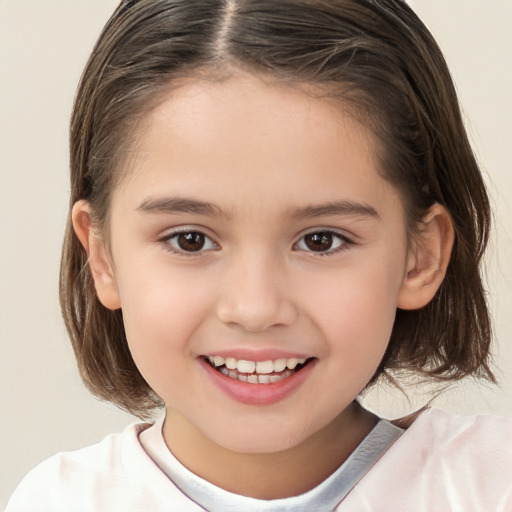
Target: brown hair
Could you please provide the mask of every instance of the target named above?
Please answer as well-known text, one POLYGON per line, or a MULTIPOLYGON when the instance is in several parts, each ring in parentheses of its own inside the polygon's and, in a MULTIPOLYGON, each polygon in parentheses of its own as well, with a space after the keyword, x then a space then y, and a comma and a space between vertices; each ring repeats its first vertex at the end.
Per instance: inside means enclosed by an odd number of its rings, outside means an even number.
MULTIPOLYGON (((176 79, 206 69, 216 78, 237 69, 273 76, 288 83, 314 85, 353 106, 378 136, 381 173, 401 191, 411 230, 427 208, 436 202, 445 206, 452 216, 455 232, 455 243, 444 281, 433 301, 419 311, 398 311, 389 346, 374 380, 387 371, 405 369, 438 379, 452 380, 471 375, 495 380, 489 367, 490 323, 479 267, 489 234, 490 210, 483 181, 465 133, 454 87, 443 56, 430 33, 403 0, 396 0, 138 0, 122 2, 105 27, 91 55, 78 88, 71 124, 71 205, 83 198, 91 204, 94 220, 100 228, 107 225, 110 195, 120 176, 121 163, 137 123, 176 79)), ((60 282, 61 306, 83 380, 94 394, 142 417, 161 402, 139 373, 128 349, 121 311, 109 311, 98 301, 84 251, 69 222, 64 242, 60 282)))

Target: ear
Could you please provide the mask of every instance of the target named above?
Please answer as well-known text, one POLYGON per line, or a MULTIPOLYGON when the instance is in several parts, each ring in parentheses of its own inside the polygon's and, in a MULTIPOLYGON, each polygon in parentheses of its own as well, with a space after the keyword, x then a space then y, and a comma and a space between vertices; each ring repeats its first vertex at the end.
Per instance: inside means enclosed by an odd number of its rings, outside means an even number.
POLYGON ((452 220, 446 208, 436 203, 428 211, 419 224, 417 232, 414 236, 408 255, 406 273, 398 297, 398 307, 407 310, 413 310, 421 308, 430 302, 439 288, 445 276, 446 270, 449 262, 454 240, 454 232, 452 220))
POLYGON ((87 253, 89 266, 91 271, 95 286, 96 292, 101 303, 108 309, 115 310, 120 308, 121 304, 114 273, 112 265, 105 247, 105 243, 94 228, 92 221, 90 204, 82 200, 75 203, 72 210, 72 222, 75 233, 87 253))

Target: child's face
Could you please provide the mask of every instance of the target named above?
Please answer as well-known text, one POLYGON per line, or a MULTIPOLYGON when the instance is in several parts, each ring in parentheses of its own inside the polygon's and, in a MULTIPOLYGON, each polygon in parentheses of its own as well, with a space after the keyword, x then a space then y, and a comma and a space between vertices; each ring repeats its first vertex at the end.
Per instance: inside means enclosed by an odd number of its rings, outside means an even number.
POLYGON ((110 230, 113 272, 130 348, 140 371, 173 413, 168 415, 223 447, 242 452, 268 452, 294 447, 331 423, 348 407, 374 374, 388 343, 408 262, 407 240, 404 214, 398 192, 378 174, 372 137, 359 123, 328 103, 281 85, 269 85, 245 75, 219 83, 191 80, 172 92, 143 122, 131 165, 112 198, 110 230), (255 362, 274 360, 274 371, 281 369, 285 359, 309 360, 309 364, 287 376, 273 374, 277 383, 243 383, 211 367, 207 357, 213 357, 233 358, 247 374, 255 362))

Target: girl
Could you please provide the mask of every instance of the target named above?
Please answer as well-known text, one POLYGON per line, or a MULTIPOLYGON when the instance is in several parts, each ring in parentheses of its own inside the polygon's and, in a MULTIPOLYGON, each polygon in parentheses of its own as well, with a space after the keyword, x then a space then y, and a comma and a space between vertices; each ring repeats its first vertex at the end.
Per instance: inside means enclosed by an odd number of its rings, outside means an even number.
POLYGON ((143 0, 122 2, 106 26, 90 58, 78 90, 71 125, 71 209, 61 268, 61 305, 83 379, 94 394, 146 419, 160 406, 166 413, 155 423, 139 423, 97 445, 48 459, 25 478, 11 499, 7 511, 44 510, 172 510, 503 511, 512 509, 512 451, 509 440, 511 421, 488 417, 458 417, 431 408, 393 423, 378 418, 357 404, 359 394, 377 381, 403 370, 446 382, 472 376, 495 381, 489 365, 490 322, 478 268, 489 233, 489 206, 482 179, 465 134, 452 82, 439 49, 424 26, 402 0, 143 0))

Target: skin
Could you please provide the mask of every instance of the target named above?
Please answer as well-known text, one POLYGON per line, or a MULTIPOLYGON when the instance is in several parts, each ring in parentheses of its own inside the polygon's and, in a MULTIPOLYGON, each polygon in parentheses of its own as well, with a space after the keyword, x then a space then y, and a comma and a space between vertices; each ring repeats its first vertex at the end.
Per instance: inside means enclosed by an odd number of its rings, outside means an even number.
POLYGON ((361 124, 331 104, 284 85, 269 84, 250 75, 237 74, 225 81, 189 80, 171 91, 141 124, 129 167, 112 197, 108 248, 91 226, 89 205, 79 201, 72 210, 75 230, 87 251, 99 298, 110 309, 122 308, 129 346, 139 370, 166 403, 165 441, 176 457, 193 472, 226 490, 258 498, 271 499, 304 493, 322 481, 342 463, 374 426, 377 419, 353 401, 375 373, 388 343, 397 307, 410 309, 422 307, 433 297, 443 278, 454 236, 448 213, 437 204, 430 209, 413 244, 409 244, 399 192, 379 175, 372 134, 361 124), (283 399, 267 405, 239 403, 212 383, 205 370, 203 356, 242 352, 254 360, 264 360, 263 352, 295 354, 314 359, 305 380, 283 399), (179 244, 175 229, 203 233, 207 237, 201 250, 187 253, 179 244), (331 232, 332 248, 316 253, 306 244, 305 234, 331 232), (209 208, 175 202, 177 198, 216 205, 209 208))

